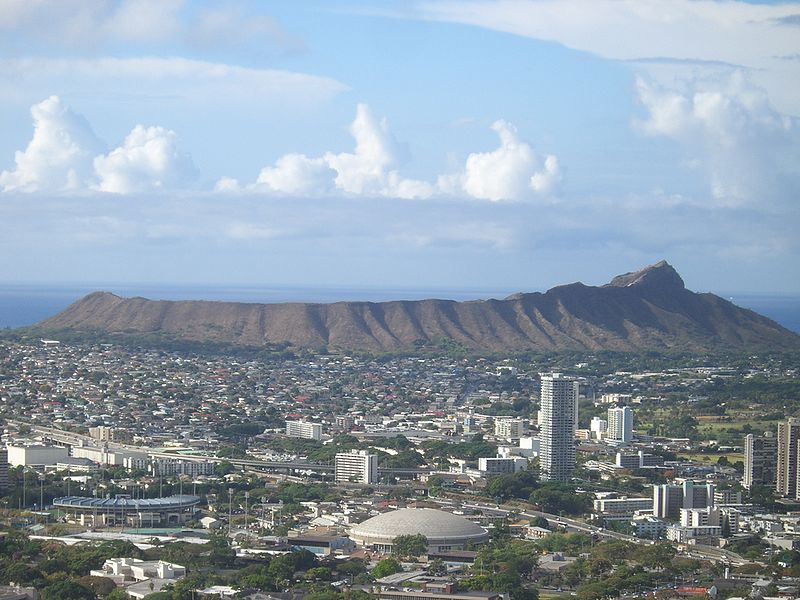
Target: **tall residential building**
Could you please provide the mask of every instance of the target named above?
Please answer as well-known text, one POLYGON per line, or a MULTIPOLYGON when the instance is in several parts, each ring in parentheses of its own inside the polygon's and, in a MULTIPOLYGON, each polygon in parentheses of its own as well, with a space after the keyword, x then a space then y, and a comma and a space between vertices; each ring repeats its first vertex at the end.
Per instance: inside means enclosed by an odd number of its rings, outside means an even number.
POLYGON ((322 436, 322 425, 317 423, 313 423, 305 421, 286 421, 286 436, 290 437, 294 437, 307 439, 320 440, 322 436))
POLYGON ((576 455, 574 440, 577 416, 578 382, 575 378, 556 373, 541 374, 541 407, 542 419, 540 431, 540 442, 541 446, 540 459, 541 478, 546 480, 565 481, 569 480, 575 465, 576 455))
POLYGON ((693 481, 687 480, 681 484, 675 485, 663 484, 653 486, 653 516, 664 519, 679 519, 681 509, 705 508, 714 506, 715 485, 709 484, 695 485, 693 481))
POLYGON ((524 426, 522 418, 497 418, 494 422, 494 435, 498 438, 513 440, 521 438, 524 431, 524 426))
POLYGON ((338 483, 344 483, 351 482, 369 484, 378 482, 378 456, 367 451, 363 450, 351 450, 353 451, 342 453, 337 453, 335 457, 335 481, 338 483))
POLYGON ((779 423, 777 437, 777 456, 776 491, 785 497, 796 498, 798 494, 798 443, 800 439, 800 421, 794 418, 789 418, 786 423, 779 423))
POLYGON ((759 437, 749 434, 745 437, 744 450, 744 462, 743 485, 747 490, 756 485, 774 485, 776 481, 776 470, 778 459, 778 440, 770 431, 759 437))
POLYGON ((3 448, 0 451, 0 490, 6 490, 9 486, 9 480, 8 478, 9 472, 8 453, 7 449, 3 448))
POLYGON ((606 434, 606 438, 609 442, 619 444, 628 444, 632 442, 633 438, 633 411, 629 406, 615 407, 608 409, 608 429, 606 434))

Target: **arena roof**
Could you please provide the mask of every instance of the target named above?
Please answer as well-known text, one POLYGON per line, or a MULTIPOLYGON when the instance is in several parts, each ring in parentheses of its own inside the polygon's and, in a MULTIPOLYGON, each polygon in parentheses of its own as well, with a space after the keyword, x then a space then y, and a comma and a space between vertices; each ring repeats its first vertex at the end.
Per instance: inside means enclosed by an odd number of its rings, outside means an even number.
POLYGON ((421 534, 425 535, 431 543, 446 540, 456 542, 484 542, 488 537, 487 531, 478 525, 460 516, 440 510, 427 508, 406 508, 386 512, 353 526, 351 530, 351 538, 362 543, 390 543, 396 536, 421 534))
POLYGON ((74 496, 61 497, 53 499, 53 506, 62 508, 96 510, 94 509, 141 510, 164 510, 189 508, 200 503, 200 498, 192 495, 177 495, 160 498, 144 499, 135 499, 127 497, 101 498, 74 496))

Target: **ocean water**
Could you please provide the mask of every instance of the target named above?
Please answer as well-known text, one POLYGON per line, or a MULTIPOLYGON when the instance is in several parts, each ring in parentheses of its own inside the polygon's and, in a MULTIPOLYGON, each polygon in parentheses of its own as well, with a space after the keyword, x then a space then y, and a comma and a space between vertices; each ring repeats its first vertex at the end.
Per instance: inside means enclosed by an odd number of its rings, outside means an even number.
MULTIPOLYGON (((415 300, 430 298, 443 298, 455 300, 468 300, 505 297, 516 290, 458 289, 414 289, 311 287, 265 287, 133 285, 99 284, 63 285, 0 284, 0 328, 12 328, 33 324, 57 313, 91 291, 106 290, 125 297, 140 296, 152 299, 182 300, 191 299, 269 303, 278 302, 331 302, 347 300, 362 301, 415 300)), ((741 307, 749 308, 776 321, 788 329, 800 333, 800 296, 719 293, 741 307)))

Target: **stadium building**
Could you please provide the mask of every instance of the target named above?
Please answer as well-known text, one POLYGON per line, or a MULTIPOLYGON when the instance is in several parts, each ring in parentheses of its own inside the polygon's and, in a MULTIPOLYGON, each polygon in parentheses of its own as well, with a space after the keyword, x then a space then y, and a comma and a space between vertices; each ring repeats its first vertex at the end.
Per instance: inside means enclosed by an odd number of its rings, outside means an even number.
POLYGON ((406 508, 387 512, 350 527, 350 538, 360 546, 384 553, 391 553, 394 539, 399 536, 423 534, 428 539, 428 553, 464 549, 467 545, 484 543, 490 538, 486 529, 462 517, 444 511, 427 508, 406 508))
POLYGON ((153 527, 179 526, 193 518, 200 503, 200 497, 189 495, 180 495, 151 499, 135 499, 121 495, 114 498, 99 498, 72 496, 56 498, 53 502, 53 507, 64 512, 67 522, 93 527, 106 526, 122 526, 148 528, 153 527))

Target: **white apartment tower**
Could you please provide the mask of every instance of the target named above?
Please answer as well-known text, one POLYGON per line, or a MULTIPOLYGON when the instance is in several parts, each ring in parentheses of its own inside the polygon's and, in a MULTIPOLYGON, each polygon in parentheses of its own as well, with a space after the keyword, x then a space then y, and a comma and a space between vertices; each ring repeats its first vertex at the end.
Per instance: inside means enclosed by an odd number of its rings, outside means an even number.
POLYGON ((307 439, 320 440, 322 436, 322 425, 317 423, 313 423, 305 421, 286 421, 286 436, 290 437, 294 437, 307 439))
POLYGON ((575 465, 576 455, 574 436, 577 418, 578 382, 575 378, 556 373, 541 374, 541 407, 542 419, 540 431, 540 442, 541 446, 540 459, 541 478, 546 480, 565 481, 569 480, 575 465))
POLYGON ((608 414, 607 418, 608 424, 608 429, 606 435, 606 439, 612 443, 621 444, 628 444, 632 442, 633 438, 633 410, 629 407, 626 406, 622 407, 615 407, 608 409, 608 414))
POLYGON ((784 497, 794 498, 798 497, 798 442, 800 442, 800 421, 794 418, 789 418, 786 423, 778 423, 777 446, 777 458, 776 491, 784 497))
POLYGON ((756 485, 774 485, 776 481, 776 471, 778 451, 778 440, 770 431, 759 437, 749 434, 745 437, 744 452, 744 462, 743 485, 747 490, 756 485))
POLYGON ((363 450, 354 450, 344 453, 337 453, 335 457, 335 481, 338 483, 346 483, 350 482, 368 484, 376 483, 378 480, 378 456, 363 450))

